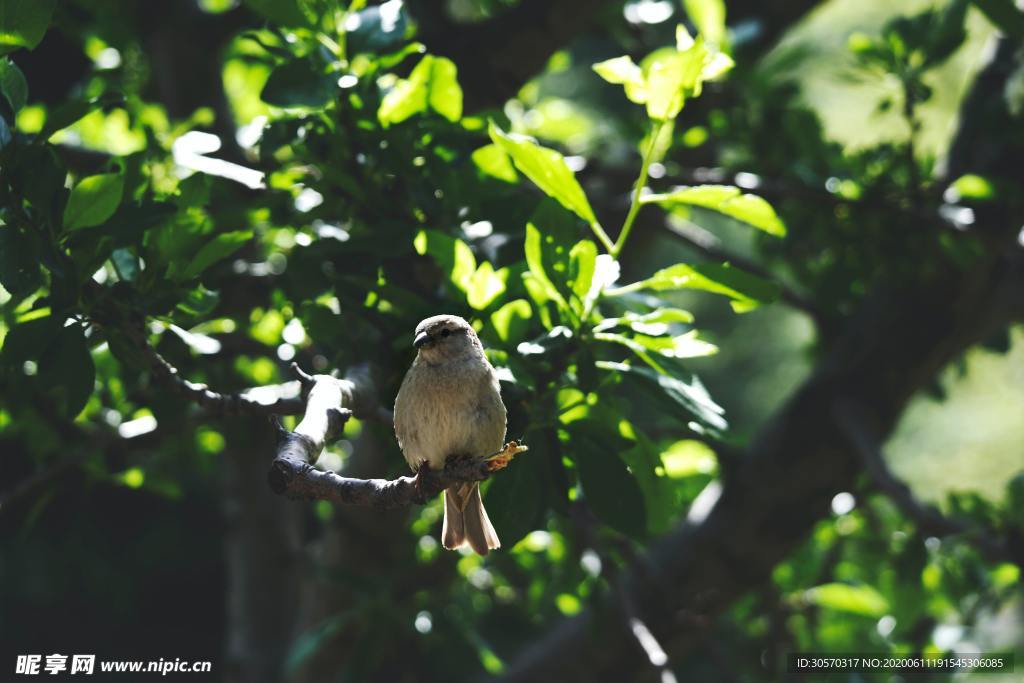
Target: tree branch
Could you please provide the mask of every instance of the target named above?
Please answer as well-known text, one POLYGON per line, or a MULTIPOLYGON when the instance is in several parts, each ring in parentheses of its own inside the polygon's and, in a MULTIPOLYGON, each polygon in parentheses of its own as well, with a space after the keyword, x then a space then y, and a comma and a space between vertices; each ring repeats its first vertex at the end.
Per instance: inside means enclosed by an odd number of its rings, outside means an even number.
MULTIPOLYGON (((289 432, 279 426, 279 442, 276 455, 268 474, 268 483, 274 492, 292 498, 388 508, 425 503, 453 484, 486 480, 496 467, 493 457, 449 459, 444 470, 437 471, 421 465, 415 477, 401 477, 394 480, 349 478, 313 466, 325 446, 340 435, 347 420, 353 416, 362 419, 380 417, 383 410, 379 405, 366 366, 358 366, 344 380, 328 375, 309 376, 293 363, 293 369, 299 376, 307 396, 303 417, 294 430, 289 432)), ((514 454, 524 449, 512 442, 500 454, 514 454)))
POLYGON ((919 501, 908 486, 894 475, 887 466, 878 440, 872 436, 865 417, 856 405, 840 399, 835 405, 834 412, 835 420, 855 447, 862 460, 865 470, 878 491, 887 496, 901 512, 916 523, 921 532, 938 536, 963 535, 970 537, 972 543, 988 557, 999 561, 1006 560, 1021 563, 1020 558, 1014 558, 1006 544, 990 537, 986 529, 959 518, 945 516, 936 508, 919 501))

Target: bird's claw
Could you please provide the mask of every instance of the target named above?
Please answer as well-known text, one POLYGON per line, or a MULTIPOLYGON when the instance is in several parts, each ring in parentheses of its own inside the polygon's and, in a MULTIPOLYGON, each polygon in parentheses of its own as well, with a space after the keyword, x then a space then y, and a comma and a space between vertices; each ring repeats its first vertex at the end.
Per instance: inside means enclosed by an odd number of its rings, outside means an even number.
POLYGON ((494 472, 505 468, 517 454, 527 451, 528 447, 515 441, 510 441, 499 451, 486 458, 487 468, 489 472, 494 472))

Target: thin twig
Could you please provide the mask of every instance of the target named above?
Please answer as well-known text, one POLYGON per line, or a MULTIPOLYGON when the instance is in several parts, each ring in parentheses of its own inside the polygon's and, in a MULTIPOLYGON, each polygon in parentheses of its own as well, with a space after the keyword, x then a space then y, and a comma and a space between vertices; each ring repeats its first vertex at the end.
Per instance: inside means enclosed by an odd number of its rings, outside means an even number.
POLYGON ((305 402, 300 394, 303 384, 301 375, 298 382, 272 386, 260 387, 236 393, 226 393, 214 391, 204 384, 192 382, 181 376, 177 368, 168 361, 149 343, 142 328, 124 326, 124 331, 136 349, 141 353, 154 376, 169 385, 178 394, 203 407, 223 415, 252 415, 257 416, 301 414, 305 407, 305 402), (259 400, 253 396, 258 392, 273 395, 271 400, 259 400))

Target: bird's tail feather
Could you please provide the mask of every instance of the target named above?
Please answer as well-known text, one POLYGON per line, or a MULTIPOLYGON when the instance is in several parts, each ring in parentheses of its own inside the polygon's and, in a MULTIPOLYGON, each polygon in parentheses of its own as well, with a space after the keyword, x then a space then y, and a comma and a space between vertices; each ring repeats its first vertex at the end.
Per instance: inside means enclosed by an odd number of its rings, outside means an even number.
POLYGON ((442 545, 447 549, 455 549, 466 543, 479 555, 486 555, 490 549, 500 548, 500 542, 483 505, 478 484, 474 483, 448 488, 445 493, 445 513, 442 537, 442 545))

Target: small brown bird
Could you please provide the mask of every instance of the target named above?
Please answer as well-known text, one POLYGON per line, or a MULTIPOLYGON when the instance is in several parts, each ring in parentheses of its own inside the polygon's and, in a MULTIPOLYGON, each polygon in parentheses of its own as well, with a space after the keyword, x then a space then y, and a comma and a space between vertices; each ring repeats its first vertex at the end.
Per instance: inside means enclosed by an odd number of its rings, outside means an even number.
MULTIPOLYGON (((438 315, 424 320, 416 327, 414 345, 419 351, 404 379, 395 401, 394 424, 398 442, 410 467, 415 470, 425 461, 431 469, 442 470, 447 459, 461 456, 478 457, 492 454, 502 448, 506 427, 506 410, 500 395, 500 385, 495 371, 485 356, 481 342, 472 327, 462 318, 452 315, 438 315)), ((477 554, 486 555, 488 550, 500 547, 500 542, 483 506, 478 482, 451 486, 445 491, 442 545, 447 549, 456 549, 467 543, 477 554)))

